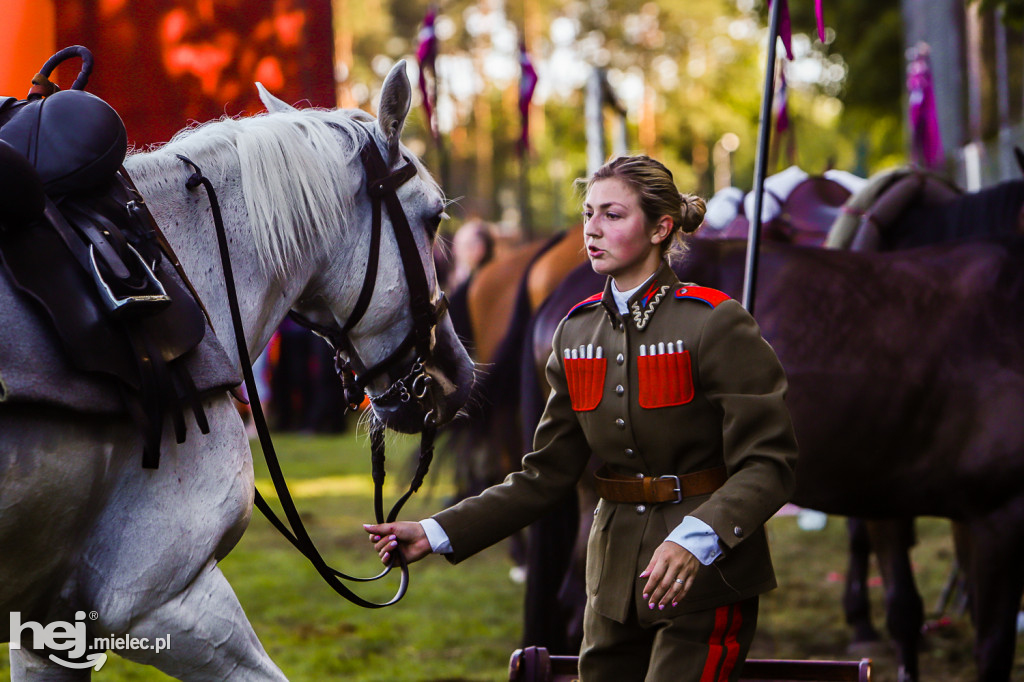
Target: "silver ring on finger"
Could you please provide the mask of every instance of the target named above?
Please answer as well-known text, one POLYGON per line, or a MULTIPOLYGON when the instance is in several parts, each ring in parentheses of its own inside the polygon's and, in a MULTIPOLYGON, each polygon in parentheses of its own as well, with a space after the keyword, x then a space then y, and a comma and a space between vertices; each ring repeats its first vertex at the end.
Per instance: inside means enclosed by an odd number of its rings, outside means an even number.
POLYGON ((675 582, 681 585, 685 585, 685 581, 681 579, 677 578, 676 580, 675 578, 675 582))

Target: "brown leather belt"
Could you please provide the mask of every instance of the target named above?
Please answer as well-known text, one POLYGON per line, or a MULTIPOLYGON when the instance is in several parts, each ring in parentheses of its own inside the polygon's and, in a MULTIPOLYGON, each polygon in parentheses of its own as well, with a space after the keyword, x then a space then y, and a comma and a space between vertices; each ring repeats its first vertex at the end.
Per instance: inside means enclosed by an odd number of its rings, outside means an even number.
POLYGON ((688 497, 713 493, 727 480, 726 468, 722 466, 679 476, 671 475, 654 477, 648 476, 630 476, 617 473, 604 466, 595 473, 596 491, 601 498, 611 502, 632 503, 677 503, 688 497))

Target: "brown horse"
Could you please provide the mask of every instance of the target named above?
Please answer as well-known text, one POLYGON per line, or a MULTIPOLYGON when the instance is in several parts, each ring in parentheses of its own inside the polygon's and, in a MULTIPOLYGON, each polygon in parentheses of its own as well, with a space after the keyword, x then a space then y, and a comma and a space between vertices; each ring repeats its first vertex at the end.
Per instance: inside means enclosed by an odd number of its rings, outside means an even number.
MULTIPOLYGON (((876 518, 934 515, 958 520, 968 527, 972 541, 967 556, 972 615, 977 631, 976 659, 981 680, 1007 680, 1012 666, 1017 608, 1024 590, 1024 462, 1024 425, 1019 418, 1024 398, 1024 241, 972 242, 877 254, 819 250, 765 243, 761 263, 757 315, 765 335, 778 354, 790 379, 789 401, 801 446, 795 503, 831 513, 876 518)), ((684 281, 696 281, 737 296, 742 286, 745 243, 697 241, 678 272, 684 281)), ((555 325, 573 303, 602 288, 601 280, 585 266, 573 272, 536 315, 533 339, 550 337, 555 325)), ((543 546, 567 543, 564 536, 543 546)), ((567 580, 562 594, 574 592, 567 580)), ((584 512, 579 517, 584 525, 591 515, 584 512)))
POLYGON ((452 296, 452 318, 458 334, 467 342, 480 373, 467 413, 470 418, 456 423, 449 430, 456 456, 458 497, 473 494, 500 480, 522 453, 518 415, 519 373, 525 329, 538 306, 573 268, 586 260, 582 252, 582 227, 578 226, 551 238, 518 246, 484 266, 452 296))

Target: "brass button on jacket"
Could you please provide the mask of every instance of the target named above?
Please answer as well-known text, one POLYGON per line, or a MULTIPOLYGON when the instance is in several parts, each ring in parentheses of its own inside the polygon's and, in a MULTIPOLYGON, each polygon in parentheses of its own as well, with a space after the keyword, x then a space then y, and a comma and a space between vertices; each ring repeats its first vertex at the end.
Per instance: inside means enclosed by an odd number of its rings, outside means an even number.
POLYGON ((717 533, 724 554, 711 566, 699 568, 691 590, 677 608, 679 613, 715 608, 766 592, 776 585, 763 525, 792 495, 797 448, 784 398, 787 384, 781 365, 751 316, 738 303, 719 292, 681 283, 666 264, 628 300, 629 314, 619 315, 607 280, 603 296, 573 308, 555 331, 546 374, 551 391, 534 439, 535 450, 524 457, 522 470, 476 497, 469 498, 435 516, 448 535, 454 552, 445 557, 455 563, 493 544, 540 517, 575 487, 593 456, 620 474, 683 475, 724 464, 730 478, 714 494, 685 497, 679 504, 652 504, 638 514, 636 504, 601 502, 589 540, 587 574, 588 608, 622 623, 632 608, 649 618, 647 604, 636 602, 636 580, 666 536, 687 514, 705 522, 717 533), (573 361, 569 377, 563 350, 592 345, 617 361, 573 361), (587 391, 588 401, 572 401, 573 392, 587 391), (624 322, 624 334, 615 330, 608 319, 624 322), (618 385, 625 389, 622 399, 615 396, 618 385))

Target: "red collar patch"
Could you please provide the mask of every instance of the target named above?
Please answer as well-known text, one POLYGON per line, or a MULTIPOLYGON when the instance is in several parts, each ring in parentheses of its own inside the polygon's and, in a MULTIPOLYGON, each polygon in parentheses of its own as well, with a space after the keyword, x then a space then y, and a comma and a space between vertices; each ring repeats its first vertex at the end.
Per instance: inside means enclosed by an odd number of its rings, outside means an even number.
POLYGON ((592 305, 601 301, 603 293, 598 293, 574 305, 566 315, 566 319, 573 314, 579 309, 592 305))
POLYGON ((676 289, 675 294, 675 299, 688 299, 700 301, 708 305, 713 308, 725 301, 730 299, 730 296, 718 290, 705 287, 690 285, 685 285, 676 289))

